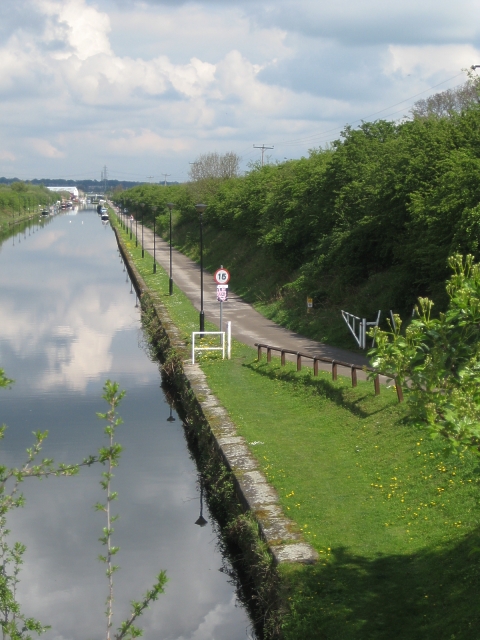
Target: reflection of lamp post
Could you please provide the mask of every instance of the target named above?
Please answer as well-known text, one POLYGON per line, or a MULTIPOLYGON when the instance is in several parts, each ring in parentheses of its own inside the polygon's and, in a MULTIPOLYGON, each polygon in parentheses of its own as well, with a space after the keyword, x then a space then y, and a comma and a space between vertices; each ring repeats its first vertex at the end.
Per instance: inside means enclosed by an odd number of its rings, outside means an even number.
POLYGON ((170 242, 169 250, 170 254, 170 266, 169 287, 169 295, 171 296, 173 293, 173 288, 172 265, 172 211, 174 207, 174 203, 168 203, 165 205, 169 208, 170 214, 169 240, 170 242))
POLYGON ((175 421, 175 417, 174 419, 173 414, 172 405, 170 404, 169 406, 170 410, 170 414, 168 418, 167 417, 167 421, 171 423, 175 421))
POLYGON ((154 243, 153 264, 153 272, 155 275, 156 271, 156 220, 155 213, 157 209, 157 206, 153 205, 152 208, 154 216, 153 225, 153 237, 154 243))
POLYGON ((145 203, 141 203, 142 213, 142 223, 141 221, 142 227, 142 258, 144 258, 144 211, 145 203))
POLYGON ((204 319, 203 292, 203 213, 208 205, 202 204, 196 204, 195 206, 198 213, 199 213, 200 225, 200 263, 201 275, 200 296, 200 332, 203 332, 205 327, 204 319))
POLYGON ((201 482, 200 487, 200 515, 198 519, 196 520, 195 524, 201 527, 204 527, 207 523, 206 519, 203 516, 203 485, 201 482))

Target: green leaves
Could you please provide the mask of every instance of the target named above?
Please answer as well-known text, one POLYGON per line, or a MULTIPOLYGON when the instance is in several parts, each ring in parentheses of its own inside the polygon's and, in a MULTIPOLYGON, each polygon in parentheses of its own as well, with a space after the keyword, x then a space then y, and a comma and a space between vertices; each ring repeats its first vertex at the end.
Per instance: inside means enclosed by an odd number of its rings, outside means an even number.
MULTIPOLYGON (((99 560, 105 564, 109 587, 106 602, 107 629, 106 634, 107 640, 110 640, 110 632, 113 622, 114 587, 113 576, 119 570, 119 566, 113 564, 112 559, 119 552, 119 547, 112 545, 112 536, 114 532, 112 525, 119 517, 111 513, 111 503, 117 499, 117 492, 112 491, 111 484, 114 476, 112 471, 118 465, 122 449, 121 445, 114 440, 117 427, 123 422, 116 412, 118 406, 125 395, 125 391, 119 391, 118 383, 107 380, 103 388, 104 392, 102 397, 109 405, 109 410, 105 413, 97 413, 99 417, 107 422, 104 432, 109 440, 109 445, 99 449, 98 460, 108 467, 102 474, 101 487, 106 493, 106 504, 96 503, 95 509, 106 514, 107 525, 103 529, 103 535, 98 539, 106 548, 106 554, 99 556, 99 560)), ((114 637, 118 640, 125 638, 132 639, 142 635, 142 631, 133 624, 148 606, 153 601, 161 594, 167 581, 166 574, 162 571, 158 576, 155 584, 144 596, 141 602, 132 601, 132 612, 129 619, 123 622, 114 637)))
POLYGON ((412 420, 428 429, 433 436, 442 435, 454 448, 460 444, 476 447, 480 444, 480 265, 474 263, 473 256, 467 255, 465 259, 458 254, 451 257, 448 261, 454 275, 445 283, 449 301, 447 310, 436 318, 432 317, 433 302, 426 298, 419 298, 416 310, 417 316, 402 335, 400 317, 395 317, 396 330, 376 332, 377 347, 370 351, 374 367, 407 387, 412 420))

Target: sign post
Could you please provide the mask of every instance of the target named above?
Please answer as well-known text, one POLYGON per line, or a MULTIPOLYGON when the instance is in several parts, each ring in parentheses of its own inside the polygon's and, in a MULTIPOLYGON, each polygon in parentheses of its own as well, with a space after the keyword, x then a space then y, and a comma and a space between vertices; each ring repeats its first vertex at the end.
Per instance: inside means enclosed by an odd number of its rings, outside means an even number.
POLYGON ((221 266, 214 274, 214 279, 217 285, 217 299, 220 303, 220 331, 222 331, 223 317, 223 302, 228 300, 228 283, 230 279, 230 273, 225 269, 221 266))

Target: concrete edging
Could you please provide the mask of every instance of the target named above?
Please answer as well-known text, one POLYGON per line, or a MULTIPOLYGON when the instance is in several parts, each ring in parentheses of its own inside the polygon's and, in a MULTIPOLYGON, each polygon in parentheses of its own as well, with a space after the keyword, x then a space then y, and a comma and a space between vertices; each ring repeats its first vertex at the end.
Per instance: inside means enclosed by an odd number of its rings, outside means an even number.
MULTIPOLYGON (((244 438, 239 435, 225 408, 219 402, 208 386, 206 377, 198 364, 192 364, 190 358, 181 357, 187 351, 187 345, 181 338, 178 330, 172 322, 164 305, 156 298, 154 304, 155 311, 162 328, 162 339, 164 355, 171 350, 181 358, 181 372, 176 365, 174 374, 177 385, 180 378, 182 388, 180 392, 183 407, 189 414, 189 406, 192 401, 196 404, 208 426, 216 448, 227 469, 231 472, 238 498, 244 510, 252 513, 259 525, 260 531, 276 563, 295 563, 312 564, 317 561, 318 555, 314 548, 305 541, 296 524, 285 516, 280 505, 277 492, 269 483, 260 469, 244 438)), ((148 288, 134 263, 130 261, 128 251, 116 228, 113 227, 121 254, 140 301, 143 294, 148 293, 155 297, 148 288)), ((172 375, 164 369, 167 379, 172 375)))

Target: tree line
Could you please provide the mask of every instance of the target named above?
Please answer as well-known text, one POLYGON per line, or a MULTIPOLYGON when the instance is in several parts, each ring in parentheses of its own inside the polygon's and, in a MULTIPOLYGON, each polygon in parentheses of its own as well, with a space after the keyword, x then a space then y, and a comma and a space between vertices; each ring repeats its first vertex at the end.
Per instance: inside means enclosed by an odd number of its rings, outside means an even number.
POLYGON ((204 178, 182 185, 165 188, 147 185, 124 192, 119 198, 124 205, 135 208, 135 202, 145 202, 145 217, 153 215, 151 206, 156 204, 160 223, 164 218, 166 201, 174 202, 176 207, 175 227, 177 234, 184 225, 197 225, 196 201, 208 204, 204 217, 205 224, 220 233, 248 241, 269 259, 273 270, 280 268, 287 286, 282 292, 287 296, 313 296, 316 305, 347 305, 351 311, 368 316, 380 308, 404 312, 412 309, 418 296, 434 296, 439 310, 448 303, 444 283, 449 274, 448 257, 456 253, 479 256, 480 216, 480 107, 476 99, 460 109, 414 112, 412 119, 398 123, 384 121, 366 122, 356 129, 346 127, 339 139, 326 149, 312 149, 306 157, 274 165, 254 165, 244 176, 204 178))

